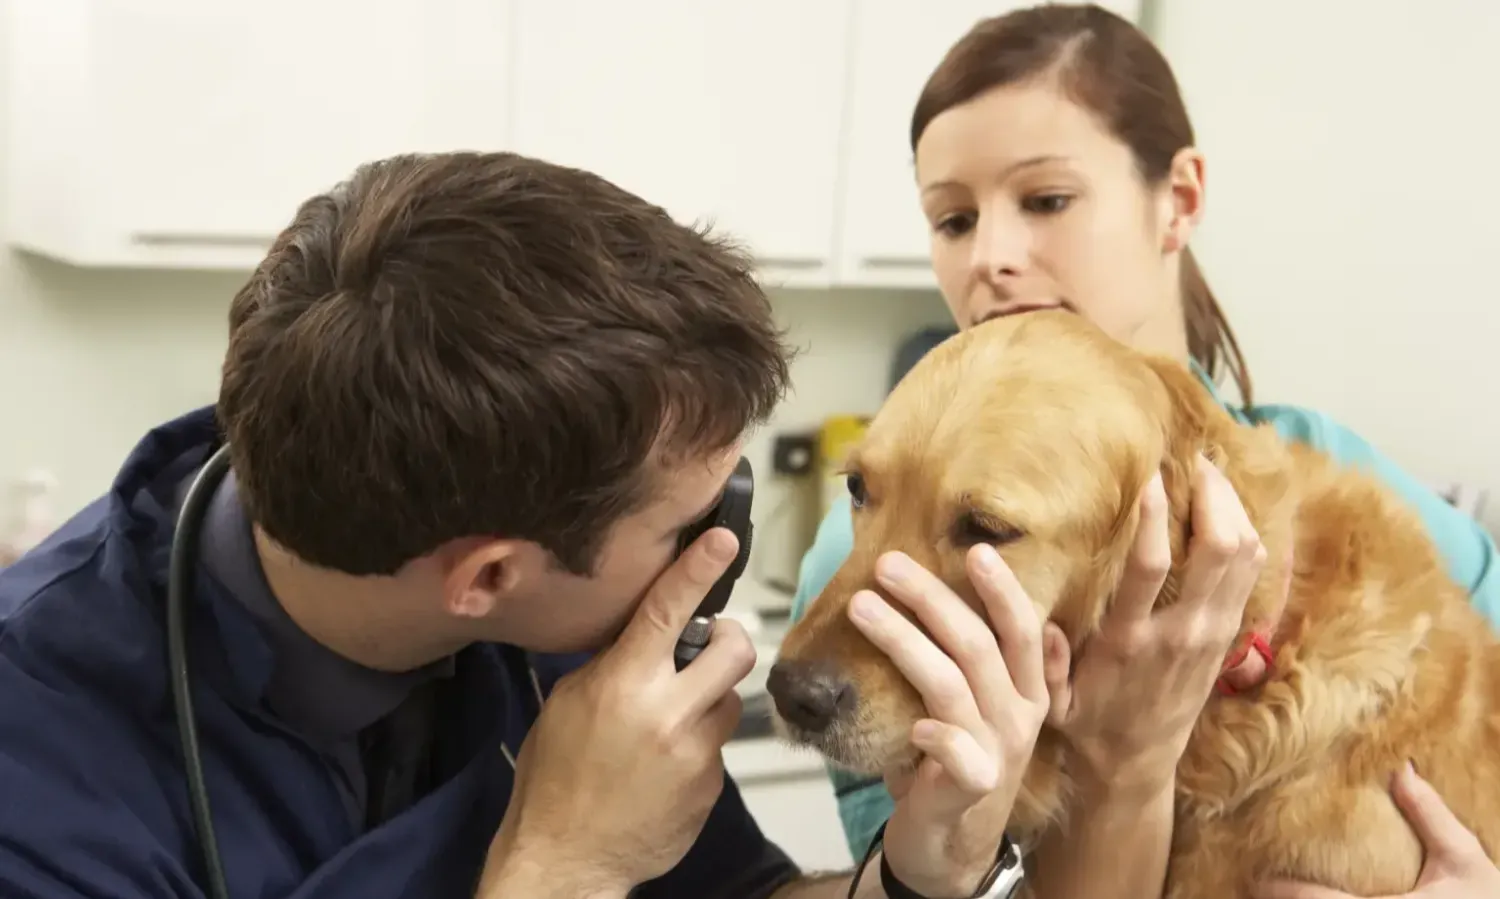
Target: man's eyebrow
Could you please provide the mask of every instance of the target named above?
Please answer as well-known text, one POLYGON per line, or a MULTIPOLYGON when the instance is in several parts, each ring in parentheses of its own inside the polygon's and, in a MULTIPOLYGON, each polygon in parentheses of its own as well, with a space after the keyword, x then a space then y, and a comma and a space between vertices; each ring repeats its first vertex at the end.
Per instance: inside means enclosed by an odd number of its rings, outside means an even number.
POLYGON ((712 499, 695 514, 691 517, 677 525, 673 530, 679 530, 687 527, 699 521, 709 514, 719 505, 723 498, 727 487, 727 481, 726 485, 720 488, 715 494, 712 499))

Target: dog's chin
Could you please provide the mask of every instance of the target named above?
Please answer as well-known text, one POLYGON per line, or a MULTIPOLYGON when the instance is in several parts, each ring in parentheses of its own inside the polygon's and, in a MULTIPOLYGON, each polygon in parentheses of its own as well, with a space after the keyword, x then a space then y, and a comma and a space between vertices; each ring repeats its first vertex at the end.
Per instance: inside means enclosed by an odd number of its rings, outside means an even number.
POLYGON ((819 733, 809 733, 777 716, 775 726, 782 739, 794 746, 812 749, 836 767, 855 774, 874 776, 915 766, 921 759, 921 754, 911 746, 905 730, 892 733, 878 733, 845 724, 839 724, 819 733))

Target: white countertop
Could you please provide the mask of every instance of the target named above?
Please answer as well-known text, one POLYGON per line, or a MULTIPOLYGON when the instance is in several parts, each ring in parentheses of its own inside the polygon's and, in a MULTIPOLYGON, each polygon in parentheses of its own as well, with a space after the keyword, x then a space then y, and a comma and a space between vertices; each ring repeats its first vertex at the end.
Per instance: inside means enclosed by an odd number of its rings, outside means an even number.
POLYGON ((725 745, 723 752, 726 769, 739 784, 752 784, 758 781, 813 778, 826 779, 826 769, 822 758, 810 750, 795 748, 774 737, 731 741, 725 745))

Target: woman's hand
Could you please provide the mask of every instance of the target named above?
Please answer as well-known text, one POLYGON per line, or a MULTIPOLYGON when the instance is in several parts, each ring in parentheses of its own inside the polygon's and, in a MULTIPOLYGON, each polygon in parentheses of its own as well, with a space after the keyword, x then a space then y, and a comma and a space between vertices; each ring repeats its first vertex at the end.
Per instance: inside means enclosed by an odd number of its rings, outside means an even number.
POLYGON ((893 874, 916 893, 929 896, 970 896, 995 862, 1007 822, 1048 708, 1041 649, 1041 623, 1033 605, 994 548, 980 545, 968 553, 969 573, 984 607, 977 613, 935 576, 900 553, 887 553, 876 565, 877 578, 895 600, 911 610, 932 638, 871 591, 860 591, 849 605, 852 622, 891 659, 920 694, 931 717, 915 723, 910 742, 926 756, 915 771, 888 776, 887 784, 897 803, 885 831, 883 851, 893 874))
MULTIPOLYGON (((1463 826, 1432 787, 1408 764, 1398 772, 1393 785, 1393 796, 1425 847, 1425 862, 1415 889, 1402 896, 1413 899, 1492 899, 1500 895, 1500 870, 1490 859, 1474 834, 1463 826)), ((1261 886, 1255 893, 1257 899, 1356 899, 1350 894, 1308 884, 1277 882, 1261 886)))
POLYGON ((1262 570, 1266 553, 1232 486, 1219 470, 1200 456, 1192 481, 1191 538, 1176 603, 1158 610, 1153 609, 1171 565, 1167 498, 1158 474, 1142 492, 1137 535, 1127 568, 1099 633, 1084 646, 1070 675, 1070 647, 1059 629, 1049 623, 1043 636, 1046 675, 1051 701, 1049 722, 1069 739, 1087 767, 1085 787, 1155 796, 1173 782, 1176 766, 1240 628, 1247 599, 1262 570))

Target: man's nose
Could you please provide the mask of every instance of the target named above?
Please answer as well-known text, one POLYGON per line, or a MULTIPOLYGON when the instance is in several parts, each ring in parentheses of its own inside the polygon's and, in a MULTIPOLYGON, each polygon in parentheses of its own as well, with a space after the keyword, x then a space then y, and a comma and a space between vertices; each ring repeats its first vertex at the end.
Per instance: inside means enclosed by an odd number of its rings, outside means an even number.
POLYGON ((834 665, 824 662, 778 660, 769 671, 767 687, 778 713, 789 723, 808 734, 821 734, 841 716, 853 710, 856 702, 856 692, 852 684, 840 676, 834 665))

